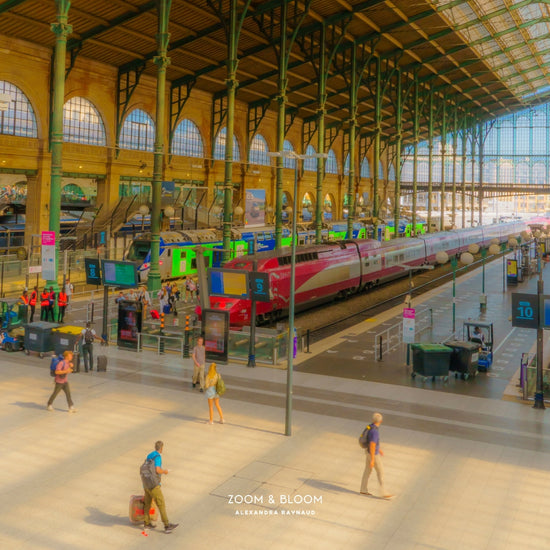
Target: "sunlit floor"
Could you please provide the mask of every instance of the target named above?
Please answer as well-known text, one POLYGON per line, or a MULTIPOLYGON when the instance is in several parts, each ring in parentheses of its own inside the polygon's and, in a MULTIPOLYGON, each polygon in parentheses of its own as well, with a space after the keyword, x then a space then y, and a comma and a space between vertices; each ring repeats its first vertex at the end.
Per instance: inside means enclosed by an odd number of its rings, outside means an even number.
MULTIPOLYGON (((385 384, 294 373, 292 437, 284 436, 286 371, 230 365, 221 367, 228 389, 222 401, 226 424, 207 425, 208 411, 205 396, 190 387, 190 361, 173 356, 140 355, 109 348, 109 372, 71 375, 72 394, 79 412, 69 415, 63 393, 58 396, 52 413, 44 408, 52 386, 46 358, 0 352, 3 465, 0 476, 4 507, 0 516, 0 548, 13 549, 253 549, 461 549, 546 549, 550 547, 550 425, 545 412, 512 403, 385 384), (171 472, 162 481, 170 521, 181 524, 171 535, 163 534, 161 521, 156 531, 144 533, 127 519, 129 496, 142 492, 138 468, 157 439, 165 441, 164 464, 171 472), (375 409, 386 417, 381 429, 387 489, 397 496, 391 501, 358 495, 365 457, 356 440, 375 409)), ((378 482, 373 478, 369 490, 378 495, 378 482)))

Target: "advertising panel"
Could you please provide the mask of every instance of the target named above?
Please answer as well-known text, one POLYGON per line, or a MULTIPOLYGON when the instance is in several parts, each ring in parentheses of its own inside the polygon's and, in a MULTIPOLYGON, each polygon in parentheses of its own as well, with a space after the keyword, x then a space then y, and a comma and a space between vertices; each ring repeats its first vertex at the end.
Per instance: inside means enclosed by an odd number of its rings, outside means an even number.
POLYGON ((245 225, 252 226, 261 226, 265 224, 265 213, 266 191, 263 189, 246 189, 245 214, 245 225))
POLYGON ((138 347, 138 334, 142 329, 142 305, 140 302, 123 300, 119 302, 118 317, 117 346, 122 348, 131 349, 137 351, 138 347))
POLYGON ((206 350, 206 358, 208 361, 221 362, 227 362, 228 356, 229 324, 229 312, 209 309, 204 309, 202 313, 202 332, 204 335, 204 342, 206 350))

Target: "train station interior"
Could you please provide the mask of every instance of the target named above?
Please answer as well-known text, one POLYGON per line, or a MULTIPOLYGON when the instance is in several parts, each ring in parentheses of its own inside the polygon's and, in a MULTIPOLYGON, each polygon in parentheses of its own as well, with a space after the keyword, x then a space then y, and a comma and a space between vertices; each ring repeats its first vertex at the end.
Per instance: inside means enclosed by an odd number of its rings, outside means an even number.
POLYGON ((549 548, 550 427, 545 410, 550 400, 550 299, 544 291, 550 283, 550 7, 547 1, 519 0, 0 0, 0 373, 4 398, 0 404, 6 468, 0 476, 6 504, 0 520, 0 547, 16 550, 133 549, 264 549, 496 550, 549 548), (146 529, 127 501, 144 492, 138 468, 158 440, 164 440, 162 490, 173 529, 146 529), (209 400, 194 382, 193 348, 206 335, 207 365, 216 360, 228 390, 220 399, 226 421, 209 422, 209 400), (386 492, 373 470, 367 493, 360 484, 369 456, 357 440, 375 412, 383 415, 380 433, 386 492), (63 391, 47 409, 49 393, 61 382, 47 372, 60 344, 80 367, 68 375, 77 414, 71 414, 63 391), (84 371, 84 343, 107 368, 84 371), (88 343, 87 323, 96 330, 96 342, 88 343))

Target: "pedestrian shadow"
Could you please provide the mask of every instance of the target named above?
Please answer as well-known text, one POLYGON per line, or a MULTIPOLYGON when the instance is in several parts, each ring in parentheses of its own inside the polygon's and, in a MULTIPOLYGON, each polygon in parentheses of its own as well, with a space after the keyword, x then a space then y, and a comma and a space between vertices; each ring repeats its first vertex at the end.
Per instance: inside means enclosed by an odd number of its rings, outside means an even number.
POLYGON ((86 522, 96 525, 104 526, 125 525, 123 526, 133 525, 127 516, 123 516, 110 514, 104 512, 97 508, 93 507, 87 507, 88 515, 85 519, 86 522))
POLYGON ((354 491, 338 485, 320 480, 312 479, 303 479, 304 484, 323 491, 336 492, 352 494, 359 494, 358 491, 354 491))
POLYGON ((19 407, 32 409, 36 409, 45 410, 45 406, 34 402, 22 402, 16 401, 18 402, 11 403, 11 405, 19 406, 19 407))
MULTIPOLYGON (((163 412, 162 415, 168 417, 200 424, 208 424, 208 416, 198 417, 190 416, 178 413, 170 412, 163 412)), ((279 435, 283 435, 281 432, 245 425, 235 423, 226 421, 224 425, 227 426, 242 428, 243 429, 256 431, 269 434, 279 435)), ((219 420, 215 420, 214 423, 215 425, 219 424, 219 420)))

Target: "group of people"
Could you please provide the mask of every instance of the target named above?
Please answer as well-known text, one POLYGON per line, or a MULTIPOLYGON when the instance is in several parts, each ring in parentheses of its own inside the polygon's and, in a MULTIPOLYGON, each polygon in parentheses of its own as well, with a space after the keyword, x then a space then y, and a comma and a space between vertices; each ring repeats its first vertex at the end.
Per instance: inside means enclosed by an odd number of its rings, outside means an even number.
POLYGON ((65 284, 57 294, 52 286, 45 288, 40 293, 36 285, 29 295, 28 291, 24 290, 18 301, 21 304, 28 306, 30 312, 29 323, 33 322, 37 304, 40 303, 40 320, 63 323, 66 310, 69 304, 73 291, 73 284, 67 279, 65 284), (55 317, 55 308, 56 304, 58 309, 57 320, 55 317))

